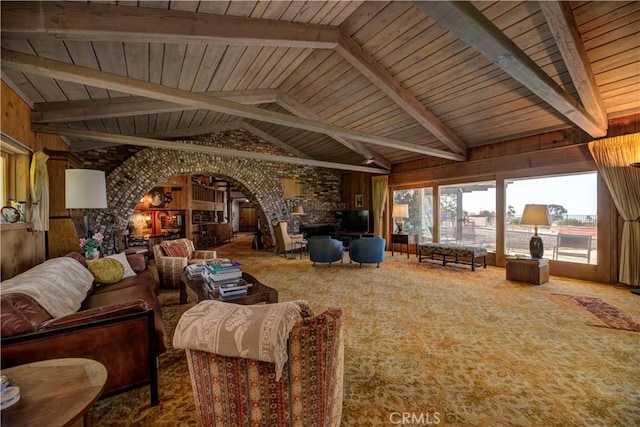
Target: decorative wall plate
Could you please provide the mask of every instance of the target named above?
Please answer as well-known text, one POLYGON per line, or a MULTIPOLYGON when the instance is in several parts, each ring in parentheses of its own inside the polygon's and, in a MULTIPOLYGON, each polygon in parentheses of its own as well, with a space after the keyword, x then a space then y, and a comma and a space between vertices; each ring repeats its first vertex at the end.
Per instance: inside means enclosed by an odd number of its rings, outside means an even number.
POLYGON ((9 206, 5 206, 1 208, 1 212, 3 220, 6 223, 15 223, 20 221, 20 213, 16 208, 9 206))

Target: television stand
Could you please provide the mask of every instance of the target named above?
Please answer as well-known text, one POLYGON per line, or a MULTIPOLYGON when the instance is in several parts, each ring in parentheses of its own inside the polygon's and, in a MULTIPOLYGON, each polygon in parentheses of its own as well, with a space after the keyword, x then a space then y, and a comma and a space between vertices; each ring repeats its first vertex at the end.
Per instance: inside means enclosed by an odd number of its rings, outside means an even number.
POLYGON ((332 233, 332 237, 342 241, 345 248, 349 247, 352 240, 357 239, 361 237, 374 237, 374 233, 364 232, 359 232, 341 231, 337 231, 332 233))

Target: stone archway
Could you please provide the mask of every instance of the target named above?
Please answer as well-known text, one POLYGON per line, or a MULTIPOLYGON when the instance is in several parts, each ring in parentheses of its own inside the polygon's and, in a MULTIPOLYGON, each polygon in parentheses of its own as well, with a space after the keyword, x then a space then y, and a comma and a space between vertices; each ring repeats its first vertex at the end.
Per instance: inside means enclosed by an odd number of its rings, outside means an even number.
MULTIPOLYGON (((282 176, 282 166, 274 163, 216 155, 149 148, 140 151, 125 161, 107 176, 107 193, 108 207, 106 211, 96 213, 96 221, 107 242, 111 241, 119 230, 124 229, 140 198, 160 182, 165 181, 172 176, 198 174, 218 175, 231 178, 248 191, 247 197, 255 204, 265 217, 280 216, 285 204, 280 180, 282 176)), ((269 221, 263 221, 263 232, 266 228, 273 242, 273 229, 269 221)))

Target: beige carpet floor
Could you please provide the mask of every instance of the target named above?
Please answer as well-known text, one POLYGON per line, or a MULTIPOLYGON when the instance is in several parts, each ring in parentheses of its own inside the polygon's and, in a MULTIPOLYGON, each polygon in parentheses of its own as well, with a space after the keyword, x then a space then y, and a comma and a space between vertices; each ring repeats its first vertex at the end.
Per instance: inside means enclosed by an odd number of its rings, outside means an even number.
MULTIPOLYGON (((471 271, 468 267, 442 266, 436 263, 419 263, 414 256, 387 253, 381 267, 349 265, 347 252, 344 264, 312 266, 308 258, 283 259, 270 252, 251 249, 251 236, 247 235, 218 248, 218 256, 239 260, 245 270, 279 291, 280 300, 306 299, 318 313, 330 306, 341 307, 345 313, 345 391, 342 426, 368 426, 401 425, 403 415, 407 425, 500 426, 640 426, 640 332, 634 330, 640 319, 640 298, 625 288, 557 277, 540 286, 506 281, 504 269, 493 267, 471 271), (598 306, 607 306, 606 314, 598 318, 598 306), (586 307, 584 300, 603 303, 586 307)), ((182 351, 171 349, 159 358, 160 405, 150 408, 148 388, 142 388, 99 401, 89 413, 90 426, 171 426, 196 424, 188 372, 182 351)), ((165 290, 161 294, 165 319, 171 338, 175 322, 191 304, 179 305, 177 291, 165 290)))

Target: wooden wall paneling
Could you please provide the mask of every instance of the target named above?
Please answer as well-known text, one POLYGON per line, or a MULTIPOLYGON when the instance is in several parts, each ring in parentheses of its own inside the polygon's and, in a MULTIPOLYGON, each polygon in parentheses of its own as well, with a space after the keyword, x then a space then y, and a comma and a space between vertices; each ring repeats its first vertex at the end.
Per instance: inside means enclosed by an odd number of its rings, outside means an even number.
POLYGON ((69 217, 70 213, 65 206, 65 173, 66 169, 73 169, 82 168, 82 161, 75 155, 67 151, 50 150, 45 148, 44 153, 49 156, 47 163, 47 167, 49 182, 50 197, 49 204, 49 213, 50 217, 69 217))
POLYGON ((14 196, 17 201, 26 201, 28 208, 30 205, 30 180, 29 176, 30 160, 30 155, 19 155, 15 155, 15 192, 14 196))
POLYGON ((345 204, 346 209, 351 210, 372 210, 371 199, 371 174, 359 173, 353 172, 355 173, 347 173, 342 175, 342 200, 345 204), (363 194, 363 207, 355 207, 355 199, 357 194, 363 194))
MULTIPOLYGON (((69 150, 67 145, 59 136, 38 134, 31 131, 31 109, 3 80, 0 85, 1 102, 0 128, 3 133, 18 141, 35 152, 47 148, 55 150, 69 150)), ((45 240, 45 232, 33 232, 26 223, 24 227, 12 228, 2 227, 0 232, 2 237, 0 242, 1 258, 1 275, 4 280, 21 273, 45 260, 46 253, 45 240)), ((16 182, 13 198, 27 201, 29 209, 30 197, 29 178, 30 156, 26 155, 17 155, 15 164, 16 182)))
POLYGON ((73 218, 69 217, 65 218, 50 218, 50 223, 47 242, 47 257, 50 258, 63 256, 70 252, 83 252, 79 245, 79 238, 73 218))
POLYGON ((12 137, 16 140, 34 150, 34 141, 33 134, 30 129, 31 117, 31 110, 29 106, 19 98, 11 88, 3 81, 1 83, 1 97, 2 113, 0 116, 0 123, 2 132, 12 137))
POLYGON ((13 229, 6 229, 2 225, 1 230, 0 249, 2 254, 0 268, 0 279, 5 280, 25 271, 35 265, 44 261, 44 232, 34 232, 30 231, 25 228, 13 229))
POLYGON ((391 174, 389 178, 389 185, 393 187, 431 180, 437 181, 446 180, 454 177, 458 180, 473 178, 491 172, 495 173, 500 172, 514 176, 524 176, 593 170, 596 168, 585 144, 581 144, 541 151, 526 153, 521 153, 499 157, 441 166, 437 167, 391 174))

